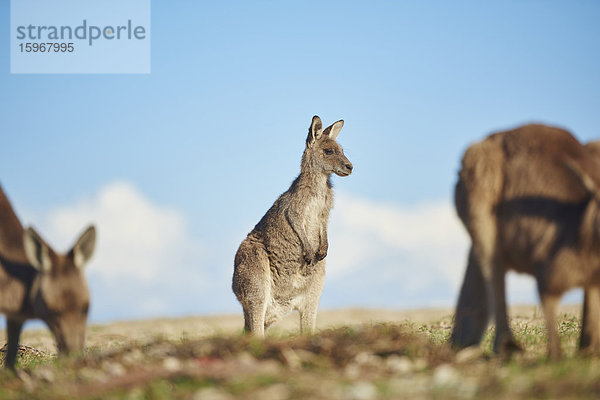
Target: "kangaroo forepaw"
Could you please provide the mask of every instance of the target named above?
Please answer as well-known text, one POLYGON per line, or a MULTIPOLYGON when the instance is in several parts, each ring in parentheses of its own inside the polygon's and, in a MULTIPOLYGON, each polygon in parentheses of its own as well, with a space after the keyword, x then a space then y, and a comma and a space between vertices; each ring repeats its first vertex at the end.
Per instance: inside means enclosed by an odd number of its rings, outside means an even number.
POLYGON ((305 253, 303 256, 303 259, 306 264, 310 265, 313 261, 314 257, 311 255, 305 253))
POLYGON ((315 258, 315 259, 317 262, 323 260, 327 255, 327 250, 323 249, 321 249, 316 253, 315 258))

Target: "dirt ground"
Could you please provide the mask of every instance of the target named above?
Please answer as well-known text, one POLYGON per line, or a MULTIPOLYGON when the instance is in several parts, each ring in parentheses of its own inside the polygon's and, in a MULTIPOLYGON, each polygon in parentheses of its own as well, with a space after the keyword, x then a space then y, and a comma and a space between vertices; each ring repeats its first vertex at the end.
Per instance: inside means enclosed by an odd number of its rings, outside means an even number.
MULTIPOLYGON (((131 321, 119 321, 103 324, 91 324, 87 329, 86 346, 101 350, 116 347, 133 342, 144 343, 157 338, 162 338, 167 340, 194 339, 222 334, 230 334, 243 331, 243 317, 241 313, 209 316, 193 316, 177 318, 165 318, 131 321)), ((448 329, 451 329, 453 309, 443 308, 428 308, 412 310, 396 310, 352 308, 351 309, 325 310, 319 312, 317 320, 317 329, 321 330, 343 326, 385 322, 398 324, 408 322, 417 324, 440 323, 448 329)), ((50 333, 46 328, 23 331, 21 343, 49 353, 55 353, 55 344, 50 333)), ((512 320, 527 319, 525 320, 539 319, 543 317, 539 306, 527 305, 510 306, 509 312, 512 320)), ((298 314, 293 313, 270 328, 269 334, 273 335, 298 332, 299 328, 298 314)), ((563 305, 560 312, 580 316, 580 305, 563 305)), ((4 343, 6 334, 3 330, 0 334, 0 343, 4 343)))
POLYGON ((509 309, 511 328, 524 351, 507 360, 494 354, 492 350, 494 328, 486 330, 481 345, 456 352, 447 345, 451 330, 453 309, 392 310, 366 309, 323 310, 319 315, 317 332, 313 335, 298 335, 298 316, 293 314, 270 329, 265 340, 242 334, 242 315, 201 316, 92 324, 88 330, 86 351, 71 357, 55 357, 53 340, 46 328, 24 331, 17 364, 17 378, 8 370, 0 368, 0 399, 166 399, 222 400, 245 399, 253 400, 356 399, 448 399, 481 398, 499 399, 600 398, 600 359, 597 355, 577 352, 580 327, 579 306, 562 306, 557 325, 564 357, 560 362, 550 362, 547 358, 547 341, 543 315, 536 306, 517 306, 509 309))

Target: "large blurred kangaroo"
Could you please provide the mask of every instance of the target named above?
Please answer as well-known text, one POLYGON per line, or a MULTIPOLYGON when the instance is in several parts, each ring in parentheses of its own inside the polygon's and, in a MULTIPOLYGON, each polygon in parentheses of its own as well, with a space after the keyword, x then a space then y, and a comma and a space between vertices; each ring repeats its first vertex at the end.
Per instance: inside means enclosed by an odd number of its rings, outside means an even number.
POLYGON ((310 126, 301 164, 301 171, 288 190, 279 197, 242 243, 236 253, 232 289, 243 307, 246 331, 260 336, 264 336, 264 330, 293 309, 300 313, 300 327, 302 332, 314 332, 317 310, 325 279, 325 259, 328 249, 327 229, 330 211, 333 204, 333 194, 331 180, 332 173, 342 176, 349 176, 353 168, 336 139, 344 123, 340 120, 323 130, 321 119, 315 115, 310 126))
POLYGON ((93 226, 88 227, 67 254, 57 254, 46 243, 33 228, 24 229, 15 214, 8 199, 0 186, 0 313, 6 315, 8 343, 5 366, 14 370, 22 324, 28 319, 40 319, 45 321, 56 340, 59 353, 66 353, 83 348, 89 303, 89 294, 84 275, 83 268, 93 254, 96 234, 93 226))
POLYGON ((597 143, 582 146, 567 130, 540 125, 526 125, 510 131, 496 133, 469 147, 464 155, 455 192, 456 209, 472 240, 468 263, 457 307, 451 342, 459 348, 480 343, 490 317, 495 316, 496 332, 494 350, 505 356, 520 349, 509 328, 505 300, 505 273, 510 269, 530 274, 536 278, 538 291, 544 312, 549 339, 549 354, 552 359, 560 358, 561 352, 556 323, 556 309, 563 292, 575 287, 584 287, 585 296, 580 348, 597 352, 600 346, 600 160, 597 143))

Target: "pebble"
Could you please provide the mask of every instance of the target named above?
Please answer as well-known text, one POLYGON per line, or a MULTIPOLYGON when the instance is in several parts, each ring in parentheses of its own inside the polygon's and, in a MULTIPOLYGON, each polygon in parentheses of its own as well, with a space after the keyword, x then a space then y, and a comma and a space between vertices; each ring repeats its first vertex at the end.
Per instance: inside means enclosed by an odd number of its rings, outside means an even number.
POLYGON ((459 378, 459 375, 456 369, 448 364, 442 364, 435 369, 433 375, 433 381, 434 385, 439 386, 447 386, 456 383, 459 378))
POLYGON ((206 387, 208 388, 203 388, 196 391, 192 397, 192 400, 228 400, 233 399, 233 396, 226 392, 220 389, 213 387, 206 387))
POLYGON ((164 369, 170 372, 175 372, 181 369, 182 368, 182 364, 181 363, 177 358, 173 357, 168 357, 164 359, 162 364, 164 369))
POLYGON ((381 357, 375 355, 371 353, 365 352, 361 352, 355 356, 354 362, 361 366, 374 366, 381 365, 381 357))
POLYGON ((128 366, 132 366, 136 365, 141 364, 144 357, 143 353, 138 349, 136 348, 132 350, 123 355, 122 360, 123 364, 128 366))
POLYGON ((123 365, 117 362, 113 361, 104 361, 102 364, 102 370, 103 370, 108 374, 112 376, 121 376, 125 374, 126 370, 123 365))
POLYGON ((466 348, 459 351, 455 356, 455 360, 457 364, 461 364, 471 362, 481 358, 483 356, 483 352, 480 346, 471 346, 466 348))
POLYGON ((361 374, 361 370, 360 366, 355 363, 350 363, 345 367, 344 372, 344 373, 347 378, 354 379, 358 378, 361 374))
POLYGON ((373 399, 377 397, 377 390, 374 384, 364 381, 359 382, 355 383, 346 388, 347 398, 353 400, 369 400, 373 399))
POLYGON ((391 355, 387 358, 385 363, 387 368, 392 372, 397 373, 408 373, 414 371, 414 363, 406 356, 391 355))

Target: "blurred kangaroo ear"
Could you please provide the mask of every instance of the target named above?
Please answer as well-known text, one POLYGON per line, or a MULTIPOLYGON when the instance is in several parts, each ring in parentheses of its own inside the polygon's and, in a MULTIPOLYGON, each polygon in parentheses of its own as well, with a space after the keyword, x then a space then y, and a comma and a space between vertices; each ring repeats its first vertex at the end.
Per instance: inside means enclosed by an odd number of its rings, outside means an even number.
POLYGON ((313 116, 307 139, 307 146, 311 146, 312 145, 322 136, 323 132, 323 127, 321 119, 320 119, 317 115, 313 116))
POLYGON ((595 199, 600 200, 600 194, 598 190, 598 187, 594 181, 591 177, 579 164, 572 160, 568 159, 565 163, 567 167, 578 179, 585 188, 595 199))
POLYGON ((323 134, 333 140, 335 140, 336 139, 344 124, 344 120, 339 120, 324 130, 323 134))
POLYGON ((76 267, 82 269, 86 264, 92 256, 94 252, 96 240, 96 228, 91 224, 79 238, 73 247, 72 251, 73 257, 73 261, 76 267))
POLYGON ((27 259, 32 266, 41 272, 49 272, 52 266, 51 264, 50 251, 47 245, 36 231, 30 226, 24 233, 23 240, 24 248, 27 259))

